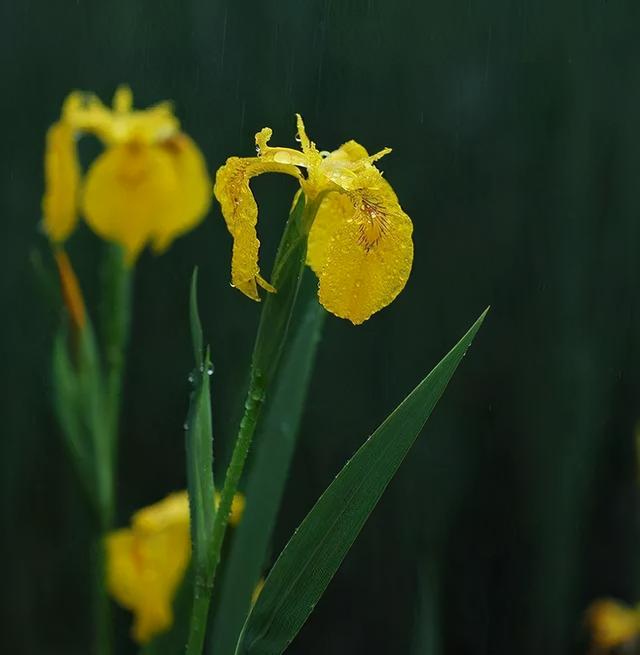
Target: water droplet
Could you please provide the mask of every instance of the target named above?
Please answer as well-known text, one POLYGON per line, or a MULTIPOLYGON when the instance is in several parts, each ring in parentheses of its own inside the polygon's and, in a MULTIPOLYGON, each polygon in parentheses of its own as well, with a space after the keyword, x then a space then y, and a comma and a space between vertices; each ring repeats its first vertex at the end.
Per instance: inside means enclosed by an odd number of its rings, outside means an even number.
POLYGON ((214 367, 212 363, 208 364, 206 371, 207 375, 209 376, 213 375, 214 371, 214 367))
POLYGON ((183 429, 186 431, 190 430, 189 429, 189 425, 188 422, 185 422, 183 425, 183 429))
POLYGON ((195 377, 193 372, 190 372, 188 376, 188 382, 191 384, 193 384, 195 380, 195 377))
POLYGON ((295 138, 296 142, 301 143, 301 138, 299 134, 297 133, 295 136, 295 138))

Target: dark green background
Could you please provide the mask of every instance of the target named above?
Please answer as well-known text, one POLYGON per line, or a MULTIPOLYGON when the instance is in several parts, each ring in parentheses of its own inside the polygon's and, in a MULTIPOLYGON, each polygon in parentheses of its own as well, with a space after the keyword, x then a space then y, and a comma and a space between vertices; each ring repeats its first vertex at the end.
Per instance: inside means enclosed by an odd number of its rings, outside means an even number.
MULTIPOLYGON (((139 107, 170 97, 185 128, 202 147, 212 172, 231 154, 252 155, 254 132, 266 124, 274 128, 274 144, 294 145, 294 112, 301 111, 318 146, 330 149, 353 137, 374 151, 388 145, 395 149, 382 166, 415 226, 415 263, 410 282, 395 303, 359 328, 332 317, 327 322, 303 430, 275 539, 279 548, 350 453, 460 336, 488 303, 493 310, 440 406, 290 653, 528 654, 585 652, 582 611, 599 594, 639 600, 638 503, 633 435, 639 413, 640 143, 640 6, 637 1, 480 0, 255 2, 154 0, 91 2, 3 2, 0 11, 2 206, 0 228, 2 571, 0 587, 3 651, 15 653, 88 653, 87 518, 52 418, 48 355, 58 315, 40 294, 29 259, 34 248, 48 256, 39 232, 43 139, 69 89, 89 89, 108 100, 119 82, 131 83, 139 107)), ((235 427, 259 308, 228 285, 231 242, 216 205, 205 222, 159 259, 145 254, 136 273, 136 303, 120 458, 118 518, 123 525, 133 510, 185 485, 182 431, 191 361, 187 314, 188 279, 194 263, 201 267, 201 306, 216 368, 213 384, 216 450, 223 459, 235 427)), ((261 205, 264 270, 268 270, 293 190, 291 180, 265 176, 253 184, 261 205)), ((70 250, 95 313, 98 241, 84 228, 71 239, 70 250)), ((117 616, 123 638, 128 618, 123 612, 117 616)))

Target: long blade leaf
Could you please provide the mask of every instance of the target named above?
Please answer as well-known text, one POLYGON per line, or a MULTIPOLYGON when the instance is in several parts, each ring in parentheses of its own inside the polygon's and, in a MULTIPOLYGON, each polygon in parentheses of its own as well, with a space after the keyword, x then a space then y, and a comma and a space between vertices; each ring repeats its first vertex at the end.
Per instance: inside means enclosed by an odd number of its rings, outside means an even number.
POLYGON ((193 600, 191 612, 189 633, 186 651, 188 655, 201 654, 204 643, 211 591, 214 563, 211 546, 215 516, 213 466, 213 442, 209 376, 212 371, 208 347, 203 356, 203 338, 197 303, 197 268, 192 277, 190 304, 190 320, 196 367, 191 374, 193 388, 185 431, 187 475, 192 545, 193 587, 193 600))
POLYGON ((303 625, 334 575, 373 509, 423 427, 486 316, 487 309, 458 343, 381 425, 345 466, 316 503, 283 550, 271 571, 263 589, 246 622, 236 649, 238 655, 278 655, 284 651, 303 625))

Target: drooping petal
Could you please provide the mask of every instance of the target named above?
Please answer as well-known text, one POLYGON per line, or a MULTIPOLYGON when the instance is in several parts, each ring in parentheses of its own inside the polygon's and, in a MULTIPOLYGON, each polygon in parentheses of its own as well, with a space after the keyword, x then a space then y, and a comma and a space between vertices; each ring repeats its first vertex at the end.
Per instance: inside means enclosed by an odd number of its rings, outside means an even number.
POLYGON ((77 222, 77 209, 81 175, 74 134, 72 127, 63 121, 52 125, 47 134, 45 157, 45 176, 46 188, 42 203, 42 207, 44 219, 44 228, 51 240, 57 243, 63 242, 73 230, 77 222))
POLYGON ((374 313, 391 303, 405 285, 410 273, 413 259, 412 222, 401 208, 390 186, 379 175, 375 185, 344 194, 331 194, 324 199, 317 214, 309 236, 308 262, 319 277, 319 300, 327 310, 356 324, 362 323, 374 313))
POLYGON ((160 147, 169 154, 177 181, 176 191, 171 203, 159 217, 154 226, 153 241, 155 252, 163 252, 176 237, 189 231, 202 221, 209 209, 211 201, 211 183, 203 155, 193 140, 184 133, 181 133, 163 143, 160 147))
POLYGON ((135 143, 114 146, 106 150, 93 164, 88 172, 82 202, 85 219, 92 229, 103 238, 121 243, 127 254, 127 260, 131 265, 145 244, 155 233, 156 225, 164 223, 167 211, 180 193, 178 177, 170 155, 162 147, 135 143))
POLYGON ((258 256, 260 243, 258 239, 256 229, 258 214, 258 207, 249 186, 250 178, 266 172, 276 172, 288 174, 299 179, 299 172, 294 166, 259 157, 244 158, 232 157, 217 171, 214 189, 214 194, 221 206, 222 213, 229 231, 233 238, 232 269, 231 273, 232 285, 254 300, 260 301, 257 286, 261 279, 258 261, 258 256))

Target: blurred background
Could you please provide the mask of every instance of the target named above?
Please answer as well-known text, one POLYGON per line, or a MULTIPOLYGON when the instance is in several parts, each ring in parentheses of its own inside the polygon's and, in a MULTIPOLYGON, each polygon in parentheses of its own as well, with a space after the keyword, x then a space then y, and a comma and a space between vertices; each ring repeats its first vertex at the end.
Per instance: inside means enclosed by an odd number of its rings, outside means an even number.
MULTIPOLYGON (((39 229, 44 136, 70 89, 94 90, 107 102, 120 82, 131 84, 139 108, 168 97, 214 171, 228 156, 254 153, 253 134, 267 124, 277 145, 294 145, 296 110, 321 149, 331 149, 354 137, 372 151, 394 147, 381 165, 415 226, 415 264, 408 286, 394 303, 360 327, 328 317, 302 433, 275 536, 276 553, 348 456, 455 342, 489 303, 493 310, 439 406, 317 608, 290 649, 290 653, 555 654, 586 652, 583 611, 594 598, 605 595, 632 602, 640 600, 637 460, 633 437, 640 414, 640 257, 640 4, 634 1, 468 0, 324 0, 239 3, 228 0, 156 0, 56 3, 34 0, 0 6, 0 57, 3 73, 0 256, 0 471, 3 652, 84 654, 89 640, 88 517, 69 467, 51 410, 50 347, 59 316, 43 297, 33 272, 33 252, 48 253, 39 229)), ((217 462, 224 462, 239 417, 246 371, 260 307, 229 287, 230 239, 216 205, 205 222, 159 259, 145 253, 136 272, 134 321, 120 452, 118 518, 123 526, 133 511, 185 486, 183 433, 191 359, 187 307, 188 282, 194 263, 200 266, 201 312, 216 368, 212 384, 217 462)), ((283 176, 264 176, 252 184, 260 204, 264 270, 268 269, 295 186, 283 176)), ((98 239, 81 228, 69 245, 93 313, 97 311, 98 239)), ((125 653, 129 616, 120 612, 120 652, 125 653)))

